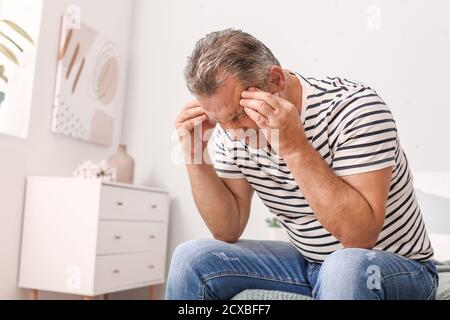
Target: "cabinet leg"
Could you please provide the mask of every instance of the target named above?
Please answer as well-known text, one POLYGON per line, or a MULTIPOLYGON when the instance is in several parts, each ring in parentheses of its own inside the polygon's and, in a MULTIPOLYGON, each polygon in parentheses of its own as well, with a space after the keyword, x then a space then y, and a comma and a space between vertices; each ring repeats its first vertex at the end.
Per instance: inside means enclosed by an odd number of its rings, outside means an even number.
POLYGON ((157 300, 156 288, 158 287, 154 286, 149 286, 148 291, 148 296, 149 300, 157 300))
POLYGON ((38 290, 32 289, 30 292, 30 299, 33 300, 38 300, 38 292, 39 294, 38 290))

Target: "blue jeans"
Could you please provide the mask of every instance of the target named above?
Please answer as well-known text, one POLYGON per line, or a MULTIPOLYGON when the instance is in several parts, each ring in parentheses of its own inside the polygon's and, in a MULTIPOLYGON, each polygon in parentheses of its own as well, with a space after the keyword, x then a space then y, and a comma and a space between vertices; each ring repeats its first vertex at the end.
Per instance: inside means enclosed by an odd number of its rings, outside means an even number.
POLYGON ((166 300, 208 300, 213 299, 228 300, 243 290, 252 289, 276 290, 304 295, 317 299, 361 299, 365 300, 422 299, 435 299, 438 277, 435 266, 431 261, 419 262, 405 258, 390 252, 361 249, 345 249, 339 250, 328 256, 322 264, 308 262, 289 242, 241 240, 233 244, 215 240, 204 239, 189 241, 178 246, 173 255, 167 283, 166 300))

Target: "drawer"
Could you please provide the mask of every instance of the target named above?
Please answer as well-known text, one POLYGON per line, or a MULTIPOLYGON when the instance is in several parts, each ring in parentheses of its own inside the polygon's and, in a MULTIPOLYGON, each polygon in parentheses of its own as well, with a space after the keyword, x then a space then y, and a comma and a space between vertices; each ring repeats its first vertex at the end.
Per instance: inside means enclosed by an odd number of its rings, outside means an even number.
POLYGON ((130 286, 159 280, 164 281, 164 275, 165 261, 163 257, 150 253, 146 253, 144 254, 133 254, 121 255, 103 256, 97 257, 96 264, 95 291, 98 292, 100 291, 130 286))
POLYGON ((167 224, 162 222, 134 222, 112 221, 99 221, 99 228, 97 248, 97 255, 116 254, 142 252, 152 252, 156 254, 164 254, 166 241, 166 232, 167 224))
POLYGON ((168 194, 151 192, 133 189, 128 189, 109 186, 102 186, 102 189, 100 203, 100 219, 111 220, 159 221, 166 221, 168 213, 168 194))

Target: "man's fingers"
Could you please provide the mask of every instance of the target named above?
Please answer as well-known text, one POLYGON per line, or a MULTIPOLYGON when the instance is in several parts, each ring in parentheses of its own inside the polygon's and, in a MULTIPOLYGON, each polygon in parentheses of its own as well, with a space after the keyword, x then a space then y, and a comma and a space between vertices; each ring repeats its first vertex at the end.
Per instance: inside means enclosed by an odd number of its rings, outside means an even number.
POLYGON ((192 128, 195 126, 200 124, 207 120, 209 118, 205 114, 192 118, 184 122, 192 128))
POLYGON ((185 105, 184 109, 188 109, 196 107, 199 107, 200 105, 198 101, 199 100, 193 100, 189 102, 185 105))
POLYGON ((193 118, 200 116, 204 114, 204 109, 199 106, 193 106, 195 107, 188 108, 183 111, 179 116, 177 120, 177 123, 181 123, 193 118))
POLYGON ((200 116, 193 118, 189 119, 178 126, 177 130, 188 131, 192 131, 195 126, 200 124, 207 120, 209 118, 205 115, 200 115, 200 116))
POLYGON ((275 110, 269 106, 265 101, 250 99, 242 99, 241 98, 240 103, 243 107, 247 107, 252 109, 260 113, 269 120, 275 110))
POLYGON ((246 107, 244 109, 247 115, 257 124, 259 128, 267 128, 268 126, 268 120, 260 113, 250 108, 246 107))
POLYGON ((183 132, 187 134, 193 130, 195 126, 200 124, 207 120, 209 118, 205 115, 201 115, 192 119, 190 119, 181 123, 177 126, 177 131, 179 132, 183 132))
POLYGON ((242 98, 247 99, 261 100, 267 103, 270 107, 275 109, 278 108, 277 98, 278 100, 279 98, 270 93, 262 91, 243 91, 241 95, 242 98))

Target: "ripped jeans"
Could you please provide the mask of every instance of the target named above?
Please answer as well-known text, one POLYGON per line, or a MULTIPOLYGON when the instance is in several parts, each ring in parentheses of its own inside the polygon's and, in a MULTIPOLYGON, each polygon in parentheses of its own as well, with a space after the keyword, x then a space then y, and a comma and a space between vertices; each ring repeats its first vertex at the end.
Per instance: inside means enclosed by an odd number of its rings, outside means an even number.
POLYGON ((384 300, 405 299, 418 300, 435 299, 438 282, 438 277, 435 266, 431 261, 419 262, 405 258, 390 252, 361 249, 342 249, 330 254, 322 264, 308 262, 289 242, 270 241, 241 240, 233 244, 215 240, 204 239, 189 241, 178 246, 173 255, 167 283, 166 299, 173 300, 228 300, 243 290, 250 289, 276 290, 304 295, 317 299, 343 299, 384 300))

